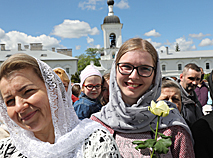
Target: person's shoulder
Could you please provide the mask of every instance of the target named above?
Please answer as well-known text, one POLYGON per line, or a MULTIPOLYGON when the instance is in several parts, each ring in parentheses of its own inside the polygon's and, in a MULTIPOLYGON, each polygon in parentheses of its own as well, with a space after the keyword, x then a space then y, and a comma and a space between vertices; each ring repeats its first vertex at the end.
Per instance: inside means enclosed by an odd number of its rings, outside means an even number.
POLYGON ((78 98, 80 99, 76 101, 73 106, 74 106, 74 108, 78 106, 84 105, 85 106, 91 106, 97 104, 97 103, 91 100, 86 97, 80 97, 82 98, 78 98))
POLYGON ((120 155, 119 150, 112 135, 107 130, 103 129, 98 129, 92 133, 85 141, 84 146, 84 157, 90 158, 94 157, 98 157, 102 158, 107 157, 105 158, 114 157, 120 158, 120 155))
POLYGON ((80 106, 78 105, 84 104, 87 99, 83 94, 84 94, 82 91, 81 95, 82 94, 77 101, 74 101, 76 102, 72 105, 75 107, 76 106, 80 106))
POLYGON ((213 132, 213 127, 212 123, 213 119, 213 112, 211 112, 211 113, 204 116, 199 119, 193 124, 192 128, 195 130, 198 128, 202 129, 205 128, 211 128, 213 132))
POLYGON ((90 118, 90 119, 99 123, 106 128, 107 128, 108 131, 112 134, 114 134, 114 130, 110 127, 108 126, 96 117, 97 116, 92 115, 90 118))
POLYGON ((177 135, 175 136, 180 135, 185 135, 189 136, 189 134, 185 128, 181 126, 177 125, 173 125, 175 126, 171 126, 161 130, 165 131, 163 133, 167 135, 177 135))

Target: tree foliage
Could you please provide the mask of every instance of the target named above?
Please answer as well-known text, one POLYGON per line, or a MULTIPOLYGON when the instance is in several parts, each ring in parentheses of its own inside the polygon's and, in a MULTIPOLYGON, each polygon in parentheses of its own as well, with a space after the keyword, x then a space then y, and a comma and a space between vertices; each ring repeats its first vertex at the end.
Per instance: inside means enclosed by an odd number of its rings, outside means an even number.
POLYGON ((208 80, 208 79, 210 75, 210 73, 204 75, 204 79, 208 80))
POLYGON ((78 57, 78 68, 77 72, 73 75, 72 74, 71 81, 75 83, 79 83, 80 81, 80 80, 79 76, 81 71, 88 65, 90 65, 91 61, 95 64, 93 65, 100 66, 99 59, 100 61, 100 53, 98 53, 103 51, 103 48, 97 49, 99 48, 87 48, 89 49, 85 50, 86 54, 81 54, 80 56, 76 56, 77 59, 78 57))

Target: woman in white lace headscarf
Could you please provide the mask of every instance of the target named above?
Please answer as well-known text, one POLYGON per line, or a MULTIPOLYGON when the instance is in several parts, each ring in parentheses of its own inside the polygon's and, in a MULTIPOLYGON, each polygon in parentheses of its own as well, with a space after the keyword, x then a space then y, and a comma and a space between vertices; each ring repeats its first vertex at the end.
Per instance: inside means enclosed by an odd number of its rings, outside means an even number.
MULTIPOLYGON (((119 148, 121 155, 126 158, 129 157, 150 157, 150 153, 148 149, 137 150, 133 148, 137 146, 130 143, 135 140, 141 140, 154 139, 154 135, 151 130, 149 125, 151 125, 153 129, 156 127, 157 117, 148 110, 148 107, 153 99, 156 103, 156 101, 160 95, 161 87, 161 73, 159 59, 157 52, 153 46, 147 41, 140 38, 133 38, 126 41, 120 48, 111 69, 109 91, 109 100, 108 104, 102 107, 101 111, 92 115, 91 119, 92 119, 100 123, 108 129, 114 136, 119 148)), ((177 158, 189 158, 194 157, 194 154, 190 130, 174 104, 168 101, 169 106, 174 108, 167 117, 160 118, 160 132, 168 136, 172 136, 172 144, 167 155, 161 155, 159 156, 170 158, 172 157, 177 158)))
POLYGON ((68 99, 63 84, 60 79, 47 64, 26 54, 15 54, 2 63, 0 70, 0 116, 7 128, 10 134, 9 138, 2 139, 0 142, 0 157, 9 157, 48 158, 59 158, 103 157, 119 157, 119 152, 112 136, 103 128, 97 123, 88 119, 80 121, 75 113, 70 99, 68 99))

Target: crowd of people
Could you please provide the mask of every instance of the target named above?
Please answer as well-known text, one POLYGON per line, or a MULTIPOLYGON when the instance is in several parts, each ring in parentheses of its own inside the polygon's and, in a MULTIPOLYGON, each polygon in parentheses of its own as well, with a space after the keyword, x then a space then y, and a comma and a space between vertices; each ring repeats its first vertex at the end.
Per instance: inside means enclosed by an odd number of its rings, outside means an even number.
POLYGON ((186 64, 178 79, 169 77, 162 77, 158 53, 151 43, 140 38, 132 38, 123 43, 115 57, 110 72, 102 75, 93 64, 87 66, 80 72, 80 83, 72 83, 69 74, 61 67, 52 68, 40 60, 26 54, 17 54, 13 55, 3 62, 0 67, 0 119, 1 123, 0 132, 0 157, 13 157, 22 158, 41 157, 50 158, 55 157, 78 158, 82 157, 89 158, 109 158, 150 157, 150 151, 148 148, 136 150, 133 141, 144 141, 156 137, 151 129, 155 130, 158 117, 149 111, 150 106, 152 101, 158 102, 163 100, 172 109, 166 117, 161 117, 159 127, 159 132, 165 135, 171 137, 171 144, 166 154, 160 154, 156 153, 156 157, 172 158, 195 158, 193 157, 204 158, 213 157, 212 145, 213 135, 213 113, 203 116, 202 107, 207 104, 208 96, 208 91, 213 98, 213 72, 209 75, 208 84, 204 81, 204 73, 202 68, 193 63, 186 64))

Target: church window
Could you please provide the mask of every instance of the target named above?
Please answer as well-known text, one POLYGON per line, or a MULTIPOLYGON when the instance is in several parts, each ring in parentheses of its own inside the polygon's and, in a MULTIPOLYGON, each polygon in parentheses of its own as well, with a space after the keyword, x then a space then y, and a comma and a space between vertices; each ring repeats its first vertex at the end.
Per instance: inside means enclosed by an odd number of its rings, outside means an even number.
POLYGON ((178 69, 179 71, 182 70, 182 64, 178 64, 178 69))
POLYGON ((210 69, 209 63, 206 63, 206 69, 210 69))
POLYGON ((69 68, 66 68, 66 71, 69 75, 69 68))
POLYGON ((166 65, 162 65, 162 71, 166 71, 166 65))
POLYGON ((116 35, 113 33, 111 33, 110 36, 110 48, 116 47, 116 35))

